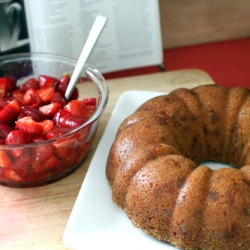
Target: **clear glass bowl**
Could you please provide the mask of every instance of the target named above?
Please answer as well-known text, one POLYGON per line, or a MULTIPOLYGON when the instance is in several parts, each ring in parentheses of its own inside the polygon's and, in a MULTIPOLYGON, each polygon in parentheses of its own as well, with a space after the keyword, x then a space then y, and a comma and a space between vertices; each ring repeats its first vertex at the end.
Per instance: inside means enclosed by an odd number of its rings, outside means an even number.
MULTIPOLYGON (((79 83, 76 85, 79 91, 79 99, 86 97, 95 97, 97 100, 96 110, 86 122, 78 127, 63 135, 53 139, 36 143, 17 145, 0 145, 0 184, 19 187, 35 186, 41 185, 55 181, 69 174, 78 167, 79 167, 85 158, 90 148, 97 129, 99 120, 107 104, 109 92, 108 87, 102 75, 98 70, 88 64, 84 69, 80 77, 79 83), (4 157, 7 157, 10 163, 6 166, 4 157), (48 153, 53 156, 49 158, 48 153)), ((42 53, 26 53, 0 57, 0 77, 7 75, 11 75, 17 78, 17 85, 23 84, 27 79, 41 75, 48 75, 58 78, 65 73, 69 73, 71 75, 76 64, 75 60, 57 55, 42 53)))

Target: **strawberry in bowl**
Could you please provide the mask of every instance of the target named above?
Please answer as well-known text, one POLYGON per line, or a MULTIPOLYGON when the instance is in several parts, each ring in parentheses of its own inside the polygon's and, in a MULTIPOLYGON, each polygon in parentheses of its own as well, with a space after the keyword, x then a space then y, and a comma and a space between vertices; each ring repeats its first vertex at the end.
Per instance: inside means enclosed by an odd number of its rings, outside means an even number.
POLYGON ((98 124, 101 115, 106 107, 108 99, 108 88, 104 79, 97 69, 90 66, 85 67, 79 81, 72 94, 70 100, 65 100, 64 95, 70 79, 70 74, 74 69, 76 62, 69 58, 48 54, 36 54, 19 54, 0 57, 0 184, 21 187, 41 185, 55 181, 67 175, 81 165, 91 146, 98 124))

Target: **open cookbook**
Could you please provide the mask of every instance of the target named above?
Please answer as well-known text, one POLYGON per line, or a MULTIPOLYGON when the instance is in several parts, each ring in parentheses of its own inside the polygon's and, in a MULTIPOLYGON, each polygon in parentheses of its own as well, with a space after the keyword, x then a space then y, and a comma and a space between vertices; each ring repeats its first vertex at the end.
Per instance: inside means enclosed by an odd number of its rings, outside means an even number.
POLYGON ((163 57, 162 52, 162 43, 158 0, 152 0, 148 1, 140 0, 98 0, 94 1, 88 0, 38 0, 34 1, 30 0, 24 0, 25 11, 28 29, 30 44, 30 50, 33 52, 50 52, 72 57, 77 59, 80 53, 89 31, 96 16, 100 14, 108 17, 108 22, 90 58, 89 63, 92 64, 103 73, 126 69, 162 64, 163 57))

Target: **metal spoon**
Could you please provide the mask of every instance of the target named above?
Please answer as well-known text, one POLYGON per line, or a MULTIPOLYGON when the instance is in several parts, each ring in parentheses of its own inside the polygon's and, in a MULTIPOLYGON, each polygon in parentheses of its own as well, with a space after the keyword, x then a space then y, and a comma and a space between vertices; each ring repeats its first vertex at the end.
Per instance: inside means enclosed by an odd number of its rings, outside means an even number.
POLYGON ((71 79, 65 93, 65 97, 68 101, 70 98, 76 83, 88 59, 91 54, 94 47, 107 21, 107 17, 99 15, 98 15, 95 20, 92 26, 86 41, 80 55, 75 68, 71 77, 71 79))

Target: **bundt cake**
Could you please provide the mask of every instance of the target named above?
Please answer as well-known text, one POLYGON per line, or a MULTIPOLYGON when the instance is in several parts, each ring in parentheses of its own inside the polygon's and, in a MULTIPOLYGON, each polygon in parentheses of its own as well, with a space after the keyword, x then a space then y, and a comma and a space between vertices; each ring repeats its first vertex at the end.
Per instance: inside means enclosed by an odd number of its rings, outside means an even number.
POLYGON ((107 178, 112 188, 112 195, 114 202, 124 210, 134 225, 151 235, 161 240, 183 249, 205 249, 250 250, 250 90, 241 87, 229 88, 217 85, 206 85, 190 89, 177 89, 166 95, 156 97, 144 103, 131 115, 123 121, 119 128, 109 153, 106 170, 107 178), (215 170, 201 164, 207 160, 229 164, 234 166, 215 170))

